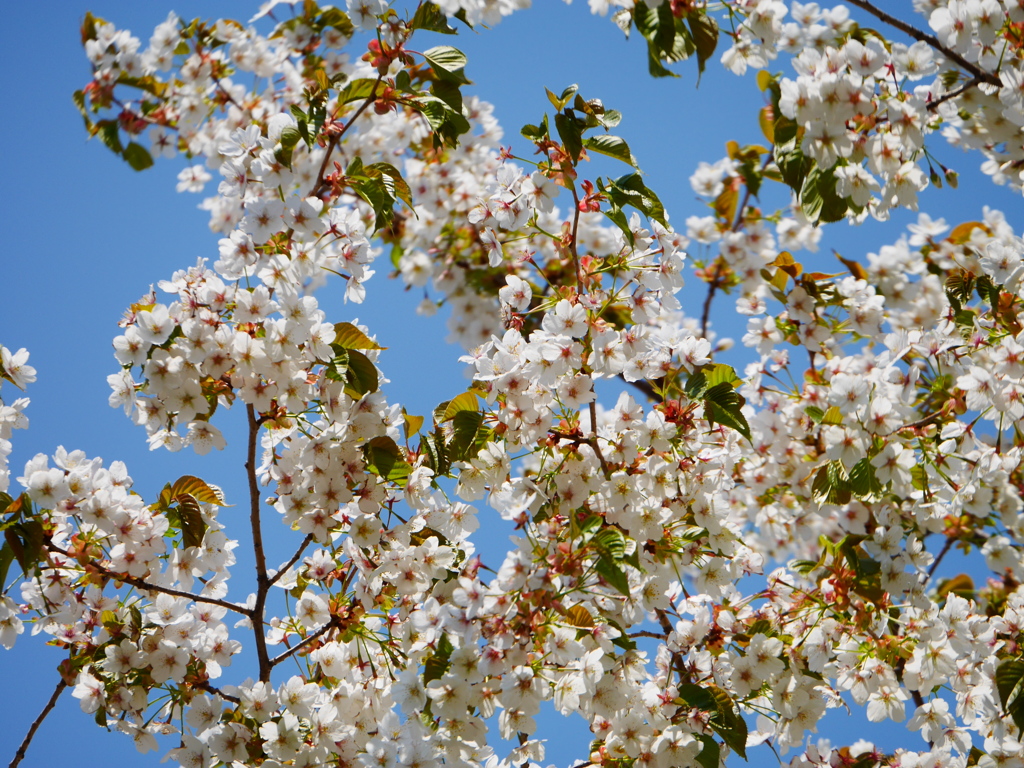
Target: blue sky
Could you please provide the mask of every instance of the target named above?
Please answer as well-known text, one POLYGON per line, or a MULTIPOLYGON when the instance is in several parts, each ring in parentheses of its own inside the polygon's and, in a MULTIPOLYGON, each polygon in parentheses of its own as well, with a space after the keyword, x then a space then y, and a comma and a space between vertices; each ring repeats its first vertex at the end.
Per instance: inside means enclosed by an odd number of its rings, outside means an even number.
MULTIPOLYGON (((175 177, 185 162, 161 160, 147 172, 135 173, 97 142, 87 142, 70 94, 88 81, 89 68, 79 43, 78 26, 86 9, 146 39, 172 8, 183 17, 223 15, 247 21, 257 3, 105 0, 94 3, 59 1, 9 4, 4 9, 6 36, 0 55, 8 80, 3 88, 9 116, 0 123, 5 188, 3 277, 0 281, 0 343, 10 348, 28 347, 40 380, 29 388, 31 430, 14 433, 13 476, 37 452, 51 453, 59 445, 127 463, 138 491, 148 498, 181 474, 196 474, 224 488, 230 502, 243 500, 242 457, 229 426, 240 427, 240 408, 228 420, 228 450, 204 458, 188 453, 148 452, 144 432, 108 406, 106 376, 117 368, 110 348, 122 310, 155 283, 202 257, 216 257, 216 236, 207 229, 207 214, 196 207, 201 197, 175 193, 175 177)), ((691 191, 688 178, 700 160, 714 162, 725 154, 724 142, 764 143, 755 119, 763 100, 752 77, 736 78, 711 61, 698 90, 695 65, 678 67, 681 79, 651 80, 641 40, 626 41, 609 19, 590 16, 584 0, 568 7, 558 0, 536 0, 534 9, 516 14, 492 30, 444 41, 467 52, 471 91, 494 103, 508 143, 521 153, 530 151, 518 131, 550 108, 543 90, 578 83, 585 98, 599 98, 625 115, 619 128, 677 225, 707 210, 691 191)), ((389 347, 382 360, 390 400, 405 404, 410 413, 424 413, 465 388, 457 347, 445 344, 444 316, 421 318, 413 311, 420 297, 386 278, 383 258, 364 305, 343 304, 339 293, 320 294, 321 305, 334 322, 359 318, 389 347)), ((54 686, 61 653, 25 633, 11 653, 0 650, 0 676, 6 694, 0 699, 0 759, 9 759, 54 686)), ((157 765, 158 755, 138 756, 128 738, 103 734, 67 694, 37 736, 24 765, 43 766, 71 760, 83 768, 112 764, 157 765)), ((953 222, 980 218, 983 204, 1002 208, 1021 231, 1021 198, 994 186, 976 170, 978 158, 947 149, 936 136, 931 145, 942 160, 961 172, 961 190, 927 190, 922 196, 922 209, 953 222)), ((834 268, 830 247, 856 259, 896 238, 911 216, 901 214, 888 224, 834 225, 823 238, 820 258, 827 272, 834 268)), ((568 729, 557 719, 541 724, 550 739, 548 761, 560 764, 587 753, 585 728, 568 729)), ((728 299, 718 298, 713 320, 719 332, 739 338, 744 326, 728 299)), ((491 531, 479 546, 496 567, 508 533, 483 513, 484 528, 491 531)), ((696 316, 703 296, 700 283, 691 277, 682 295, 683 306, 696 316)), ((889 728, 887 747, 918 745, 920 737, 889 728)), ((252 562, 242 555, 231 584, 243 594, 252 562)), ((884 5, 910 19, 910 0, 892 0, 884 5)), ((832 740, 856 738, 862 732, 842 724, 832 740)), ((8 384, 2 392, 11 401, 18 393, 8 384)))

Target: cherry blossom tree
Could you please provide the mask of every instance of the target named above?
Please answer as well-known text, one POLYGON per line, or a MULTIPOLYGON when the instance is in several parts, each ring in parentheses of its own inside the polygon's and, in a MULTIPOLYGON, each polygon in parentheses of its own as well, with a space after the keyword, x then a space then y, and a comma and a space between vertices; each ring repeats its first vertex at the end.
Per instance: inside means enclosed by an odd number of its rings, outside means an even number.
MULTIPOLYGON (((166 18, 147 43, 90 14, 81 31, 93 78, 74 96, 89 132, 136 170, 183 155, 178 191, 203 193, 220 252, 170 275, 129 307, 115 340, 110 402, 145 429, 150 449, 238 452, 249 497, 227 500, 213 478, 178 477, 151 500, 134 493, 127 465, 65 450, 33 458, 10 478, 11 431, 27 427, 25 397, 0 406, 0 643, 10 649, 28 626, 68 652, 51 699, 14 755, 14 767, 65 687, 100 725, 128 734, 142 753, 173 740, 168 757, 183 766, 524 766, 545 761, 536 718, 543 711, 585 720, 593 734, 577 765, 715 768, 734 755, 801 766, 1006 766, 1024 764, 1024 581, 1021 450, 1024 445, 1024 242, 1000 211, 951 227, 922 213, 906 237, 826 274, 814 255, 824 225, 885 220, 895 208, 917 209, 919 191, 958 180, 928 148, 945 140, 966 149, 994 183, 1024 189, 1024 0, 916 0, 911 22, 865 0, 830 7, 777 0, 590 0, 589 6, 647 45, 650 75, 670 77, 683 59, 757 77, 764 146, 729 143, 727 157, 699 164, 689 182, 707 206, 677 230, 616 128, 621 115, 573 85, 537 105, 538 120, 507 145, 489 104, 465 93, 467 58, 453 45, 420 46, 421 38, 492 26, 529 0, 442 0, 393 9, 383 0, 349 0, 345 11, 306 0, 273 0, 247 23, 166 18), (447 306, 472 384, 423 416, 387 399, 387 339, 321 309, 315 292, 328 281, 344 281, 347 301, 360 304, 381 266, 424 292, 423 314, 447 306), (827 709, 861 707, 870 721, 907 722, 907 745, 888 754, 863 738, 840 746, 810 739, 827 709), (747 321, 745 368, 722 362, 730 345, 710 329, 726 293, 747 321), (473 542, 495 515, 514 524, 519 537, 496 572, 485 568, 473 542), (984 560, 992 578, 944 577, 939 565, 954 547, 984 560), (676 296, 687 274, 708 286, 699 314, 687 313, 676 296), (218 411, 244 410, 247 429, 240 446, 228 446, 218 411), (290 558, 268 563, 267 536, 291 536, 290 558), (255 574, 234 572, 239 542, 252 547, 255 574), (602 155, 618 172, 587 178, 583 161, 602 155)), ((36 379, 27 351, 0 347, 0 377, 21 391, 36 379)))

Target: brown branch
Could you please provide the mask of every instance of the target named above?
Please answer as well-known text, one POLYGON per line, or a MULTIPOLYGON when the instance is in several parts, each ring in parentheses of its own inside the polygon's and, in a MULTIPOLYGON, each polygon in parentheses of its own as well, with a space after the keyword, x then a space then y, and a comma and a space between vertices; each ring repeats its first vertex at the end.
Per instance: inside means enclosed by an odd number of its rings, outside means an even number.
POLYGON ((947 92, 937 99, 928 102, 927 109, 933 112, 942 104, 950 100, 958 97, 968 90, 979 85, 982 81, 979 77, 974 77, 955 90, 947 92))
POLYGON ((608 467, 599 445, 599 438, 597 432, 597 424, 596 401, 590 401, 589 408, 592 435, 590 445, 599 460, 602 470, 607 479, 609 475, 608 467))
MULTIPOLYGON (((91 559, 87 564, 83 566, 86 570, 92 569, 101 574, 123 583, 128 584, 139 589, 158 592, 190 600, 199 603, 205 603, 224 607, 232 611, 251 618, 253 612, 245 607, 223 600, 158 585, 148 582, 142 579, 114 571, 101 565, 91 559)), ((46 545, 48 550, 62 555, 72 560, 77 560, 73 555, 48 541, 46 545)))
POLYGON ((722 270, 720 261, 716 258, 715 270, 709 285, 709 289, 703 304, 701 319, 701 337, 706 338, 711 306, 713 298, 719 286, 719 281, 722 270))
MULTIPOLYGON (((724 277, 723 272, 728 266, 720 255, 715 262, 715 270, 709 285, 709 289, 702 308, 701 323, 701 337, 706 338, 711 306, 714 295, 721 286, 720 280, 724 277)), ((744 215, 752 195, 752 191, 748 183, 744 181, 745 187, 745 194, 737 209, 736 218, 730 228, 731 232, 738 232, 745 222, 744 215)), ((762 162, 761 170, 762 174, 774 158, 774 151, 769 151, 762 162)))
POLYGON ((295 646, 270 660, 270 667, 275 666, 291 657, 304 647, 314 642, 329 631, 339 626, 339 619, 335 616, 323 626, 315 632, 305 638, 295 646))
POLYGON ((632 638, 643 637, 656 639, 664 641, 667 640, 667 635, 653 632, 646 630, 639 630, 635 632, 627 634, 627 638, 632 638))
POLYGON ((249 431, 245 468, 247 473, 250 499, 250 524, 253 540, 253 548, 255 557, 257 586, 256 597, 251 616, 259 665, 261 682, 269 682, 271 670, 264 629, 264 612, 267 594, 270 586, 267 570, 261 527, 260 513, 261 501, 256 472, 256 450, 260 424, 257 419, 254 408, 250 403, 246 408, 249 431))
POLYGON ((548 434, 561 439, 569 440, 578 446, 584 444, 590 446, 594 451, 601 464, 602 470, 606 477, 609 475, 608 467, 598 445, 598 439, 596 434, 590 437, 585 437, 578 432, 568 433, 553 428, 548 430, 548 434))
POLYGON ((212 685, 208 682, 201 682, 194 685, 194 687, 201 689, 219 696, 224 699, 236 704, 240 704, 240 700, 238 697, 231 695, 212 685))
POLYGON ((382 82, 382 77, 378 75, 371 92, 348 121, 344 125, 339 132, 331 136, 326 147, 325 153, 310 195, 314 197, 318 197, 322 189, 327 168, 333 151, 338 145, 345 134, 363 112, 376 98, 377 86, 382 82))
POLYGON ((577 280, 577 294, 582 293, 583 289, 583 277, 579 260, 577 246, 577 238, 579 218, 580 212, 578 195, 573 184, 571 188, 574 202, 574 214, 572 227, 570 235, 570 253, 572 257, 575 272, 577 280))
POLYGON ((932 578, 939 565, 951 548, 955 540, 953 537, 947 537, 946 542, 933 562, 927 573, 927 579, 925 583, 932 578))
POLYGON ((68 684, 61 678, 48 701, 36 719, 31 725, 25 737, 17 751, 14 758, 9 765, 9 768, 17 768, 24 757, 36 732, 44 720, 56 704, 59 697, 68 684))
POLYGON ((241 110, 245 110, 231 95, 228 90, 224 87, 219 78, 215 76, 211 75, 212 79, 213 79, 218 90, 223 94, 227 101, 241 110))
POLYGON ((968 72, 980 81, 1001 87, 1001 80, 996 76, 982 69, 977 65, 968 61, 959 54, 946 46, 935 37, 924 32, 874 6, 867 0, 848 0, 850 4, 862 9, 887 24, 899 30, 915 40, 925 43, 968 72))
POLYGON ((919 420, 903 425, 896 430, 897 431, 909 429, 915 429, 924 426, 933 422, 938 418, 944 415, 944 411, 940 409, 919 420))
POLYGON ((286 564, 282 566, 274 576, 269 579, 268 586, 272 586, 295 564, 306 548, 313 541, 313 534, 308 534, 304 539, 295 553, 286 564))

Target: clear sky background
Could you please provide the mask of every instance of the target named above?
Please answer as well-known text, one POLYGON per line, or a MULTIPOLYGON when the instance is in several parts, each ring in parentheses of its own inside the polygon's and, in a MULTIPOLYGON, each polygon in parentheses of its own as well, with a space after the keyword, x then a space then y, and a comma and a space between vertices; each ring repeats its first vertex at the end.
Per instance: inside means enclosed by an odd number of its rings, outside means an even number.
MULTIPOLYGON (((62 446, 126 463, 140 493, 147 499, 182 474, 196 474, 224 488, 230 503, 245 500, 240 407, 218 422, 230 441, 226 451, 204 457, 148 451, 144 432, 107 404, 106 376, 118 369, 110 346, 122 311, 153 284, 202 257, 217 258, 216 236, 207 229, 207 213, 196 208, 202 197, 174 192, 175 178, 184 160, 158 160, 155 167, 137 174, 98 142, 88 142, 70 95, 90 79, 77 28, 87 9, 144 40, 172 8, 181 16, 251 18, 258 3, 219 0, 58 0, 46 3, 8 3, 4 9, 5 39, 0 51, 8 116, 0 122, 3 238, 0 277, 0 345, 29 349, 40 380, 29 388, 31 429, 14 433, 11 467, 15 478, 30 456, 62 446)), ((518 129, 551 108, 543 92, 579 82, 584 98, 600 98, 625 116, 616 132, 626 139, 677 226, 708 209, 692 193, 688 178, 700 160, 714 162, 725 154, 725 142, 764 143, 756 121, 763 99, 752 76, 737 79, 713 60, 697 89, 695 61, 678 66, 680 79, 653 80, 647 73, 644 41, 626 39, 608 19, 591 16, 584 0, 567 7, 559 0, 535 0, 535 8, 508 17, 497 28, 443 40, 467 52, 470 91, 495 104, 508 144, 521 153, 531 151, 518 129)), ((414 314, 420 295, 386 279, 387 257, 378 260, 365 305, 344 304, 338 291, 317 295, 332 322, 360 319, 390 348, 382 356, 389 400, 421 415, 465 388, 459 348, 445 343, 444 314, 426 319, 414 314)), ((30 636, 30 626, 11 652, 0 651, 0 760, 9 760, 56 683, 61 652, 30 636)), ((158 765, 159 755, 138 756, 129 738, 102 732, 67 693, 31 746, 23 766, 158 765)), ((947 164, 961 172, 961 190, 926 190, 921 209, 952 223, 980 218, 984 204, 1003 209, 1019 233, 1024 225, 1023 201, 978 173, 979 156, 955 152, 934 136, 929 147, 947 164)), ((834 225, 827 230, 818 259, 824 272, 836 269, 831 247, 856 260, 897 238, 913 214, 899 214, 888 224, 834 225)), ((831 714, 821 732, 838 743, 869 735, 885 747, 923 748, 921 738, 896 726, 866 726, 864 719, 831 714)), ((587 728, 554 715, 541 721, 540 736, 549 738, 548 761, 561 765, 587 754, 587 728)), ((499 565, 508 531, 482 506, 479 548, 491 567, 499 565)), ((746 326, 728 298, 717 298, 712 327, 738 340, 746 326)), ((242 529, 239 561, 229 586, 244 599, 252 566, 242 529)), ((685 309, 698 316, 704 285, 691 276, 681 297, 685 309)), ((237 682, 253 671, 244 657, 225 672, 224 682, 237 682)), ((282 561, 291 540, 271 520, 268 527, 282 561)), ((915 22, 909 0, 884 0, 885 8, 915 22)), ((8 383, 2 393, 8 403, 20 394, 8 383)), ((759 748, 752 760, 772 762, 771 754, 759 748)))

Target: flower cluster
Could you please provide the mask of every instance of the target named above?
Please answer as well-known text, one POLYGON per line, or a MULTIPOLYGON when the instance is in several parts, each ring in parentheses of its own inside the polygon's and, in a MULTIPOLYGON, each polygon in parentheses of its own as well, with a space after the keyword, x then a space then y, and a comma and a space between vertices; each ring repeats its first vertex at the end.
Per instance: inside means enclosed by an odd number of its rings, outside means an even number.
MULTIPOLYGON (((146 429, 151 448, 225 449, 216 411, 244 405, 248 523, 258 577, 244 601, 228 597, 236 546, 218 515, 226 501, 218 487, 188 475, 168 484, 151 504, 132 491, 126 466, 63 450, 27 462, 19 496, 0 496, 5 536, 0 641, 9 648, 29 621, 69 655, 60 672, 85 711, 131 736, 144 752, 172 733, 179 765, 519 766, 545 760, 537 717, 547 710, 584 718, 593 736, 586 764, 620 767, 716 766, 765 742, 797 766, 996 766, 1024 760, 1024 659, 1024 518, 1021 426, 1024 414, 1024 241, 999 211, 953 227, 922 214, 906 236, 831 275, 806 268, 790 251, 817 250, 821 223, 916 207, 928 132, 976 138, 994 175, 1019 186, 1021 8, 994 0, 921 4, 936 35, 905 46, 865 34, 846 9, 768 0, 726 2, 732 44, 722 61, 737 74, 790 51, 797 79, 759 77, 772 104, 760 113, 769 147, 730 145, 727 159, 697 167, 690 185, 712 208, 677 232, 615 128, 619 114, 572 88, 548 97, 556 116, 522 128, 534 161, 515 157, 489 105, 463 93, 465 57, 450 45, 417 52, 407 44, 419 30, 448 31, 447 15, 489 25, 521 2, 424 3, 404 18, 380 0, 349 2, 347 12, 306 1, 265 35, 254 26, 282 3, 268 3, 250 24, 164 21, 148 44, 91 16, 82 28, 94 79, 75 97, 91 130, 135 168, 184 153, 179 191, 200 192, 219 173, 217 192, 204 202, 220 239, 219 256, 173 275, 130 307, 116 339, 111 401, 146 429), (422 418, 387 400, 383 345, 359 322, 330 322, 313 293, 329 279, 345 280, 347 299, 359 303, 386 247, 398 278, 424 291, 423 313, 445 303, 473 383, 422 418), (860 706, 870 721, 903 721, 922 741, 887 754, 865 739, 843 748, 807 743, 829 708, 860 706), (724 361, 732 343, 710 331, 713 298, 731 289, 747 322, 743 376, 724 361), (489 576, 472 536, 491 510, 516 526, 514 546, 489 576), (951 548, 974 554, 994 576, 984 585, 938 570, 951 548), (273 568, 263 543, 268 515, 295 534, 291 557, 273 568), (771 215, 750 204, 764 181, 786 184, 793 202, 771 215), (689 262, 709 293, 697 318, 677 298, 689 262), (583 160, 596 153, 630 166, 621 178, 582 178, 583 160), (17 559, 21 602, 7 594, 7 566, 17 559), (598 403, 598 387, 612 389, 614 405, 598 403), (246 660, 254 673, 224 680, 246 660), (692 242, 711 258, 687 256, 692 242)), ((708 61, 720 26, 699 2, 616 3, 615 22, 647 39, 654 74, 684 53, 708 61)), ((25 426, 21 399, 0 409, 0 481, 6 491, 10 429, 25 426)), ((25 353, 0 348, 1 376, 19 387, 35 378, 25 353)), ((885 21, 888 15, 864 0, 851 3, 885 21)))

